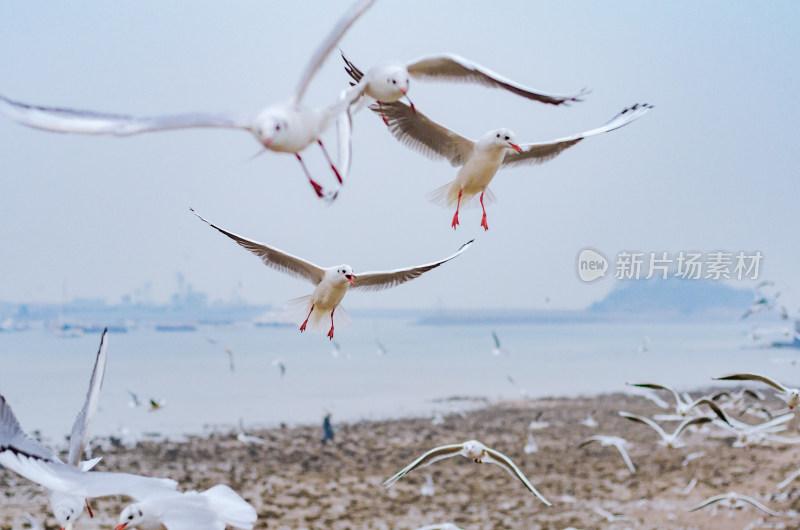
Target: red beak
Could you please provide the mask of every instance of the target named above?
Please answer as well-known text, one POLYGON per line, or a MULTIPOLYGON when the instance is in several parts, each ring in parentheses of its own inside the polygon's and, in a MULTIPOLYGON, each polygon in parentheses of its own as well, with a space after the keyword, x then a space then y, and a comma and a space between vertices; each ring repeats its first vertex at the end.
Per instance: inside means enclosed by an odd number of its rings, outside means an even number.
POLYGON ((346 276, 346 278, 351 284, 351 285, 355 286, 355 282, 353 281, 357 278, 356 277, 355 275, 349 275, 351 276, 346 276))
POLYGON ((407 91, 407 89, 405 88, 400 88, 401 93, 404 95, 406 95, 407 91))
POLYGON ((523 152, 519 145, 509 142, 510 147, 519 153, 523 152))
POLYGON ((114 530, 123 530, 126 528, 127 524, 128 523, 122 523, 114 528, 114 530))

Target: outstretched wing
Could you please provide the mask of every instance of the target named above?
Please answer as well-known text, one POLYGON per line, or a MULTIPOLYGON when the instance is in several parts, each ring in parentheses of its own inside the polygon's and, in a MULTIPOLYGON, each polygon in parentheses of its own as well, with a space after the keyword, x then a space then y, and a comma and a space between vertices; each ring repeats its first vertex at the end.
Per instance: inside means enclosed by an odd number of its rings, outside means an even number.
POLYGON ((619 411, 618 415, 633 421, 639 422, 649 426, 657 432, 663 439, 667 438, 665 431, 657 424, 653 421, 648 418, 636 415, 623 411, 619 411))
POLYGON ((19 454, 50 461, 59 461, 58 456, 52 451, 48 449, 22 430, 20 425, 11 408, 6 401, 4 397, 0 394, 0 457, 6 453, 19 454))
POLYGON ((275 248, 242 237, 218 227, 205 219, 194 211, 190 209, 197 217, 210 226, 235 241, 241 246, 261 258, 262 262, 267 266, 294 277, 305 279, 316 285, 321 282, 324 276, 324 271, 321 267, 275 248))
POLYGON ((355 286, 353 288, 360 290, 372 291, 386 289, 410 281, 458 256, 464 252, 473 244, 474 240, 473 239, 461 246, 457 252, 450 256, 439 261, 429 264, 383 272, 368 272, 360 274, 356 274, 355 286))
POLYGON ((374 0, 358 0, 339 20, 331 31, 315 51, 308 63, 304 72, 301 77, 297 87, 296 92, 293 97, 296 102, 301 101, 310 81, 319 69, 326 58, 346 32, 352 25, 374 2, 374 0))
POLYGON ((734 374, 717 378, 714 380, 749 380, 762 382, 780 391, 786 392, 788 389, 783 385, 765 376, 758 374, 753 374, 745 373, 743 374, 734 374))
POLYGON ((72 427, 69 445, 69 454, 67 464, 78 467, 85 449, 89 441, 91 425, 98 407, 100 390, 101 390, 105 372, 107 353, 107 336, 108 332, 107 327, 103 332, 93 371, 90 380, 89 387, 84 405, 76 417, 72 427))
POLYGON ((558 105, 581 101, 587 91, 583 90, 578 94, 571 96, 549 95, 526 87, 504 77, 478 64, 453 54, 443 54, 432 56, 423 57, 408 64, 407 69, 410 75, 415 78, 430 79, 441 79, 458 82, 469 82, 495 88, 501 88, 528 99, 554 105, 558 105))
POLYGON ((443 446, 437 447, 425 453, 392 477, 386 480, 383 484, 387 488, 391 486, 406 474, 418 467, 424 467, 442 459, 456 456, 463 450, 463 444, 452 444, 443 446))
POLYGON ((125 115, 55 107, 37 106, 15 101, 0 95, 0 111, 8 117, 22 124, 30 127, 54 132, 96 135, 106 135, 127 136, 143 133, 186 128, 223 128, 251 130, 251 117, 227 114, 193 113, 145 117, 136 117, 125 115))
POLYGON ((654 106, 646 104, 636 104, 623 110, 603 126, 595 129, 567 137, 547 142, 539 143, 519 144, 523 152, 506 154, 502 166, 508 166, 527 164, 537 164, 545 162, 554 158, 565 150, 586 138, 615 130, 632 122, 648 112, 654 106))
POLYGON ((370 110, 385 118, 388 123, 389 130, 399 142, 431 159, 443 158, 448 160, 453 167, 463 165, 473 150, 474 142, 438 124, 417 110, 412 109, 404 103, 398 101, 392 103, 370 104, 370 110))
POLYGON ((538 492, 514 463, 508 457, 501 453, 487 447, 484 454, 482 461, 487 461, 498 465, 503 468, 513 476, 519 480, 547 506, 551 506, 551 503, 538 492))

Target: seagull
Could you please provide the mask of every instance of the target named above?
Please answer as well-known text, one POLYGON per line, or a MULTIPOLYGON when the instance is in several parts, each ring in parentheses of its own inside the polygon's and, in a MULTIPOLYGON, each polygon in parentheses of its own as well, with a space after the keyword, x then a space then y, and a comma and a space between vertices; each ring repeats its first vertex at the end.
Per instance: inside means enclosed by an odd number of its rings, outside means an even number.
POLYGON ((159 528, 162 524, 170 530, 192 529, 197 530, 220 530, 230 526, 240 529, 251 530, 257 519, 256 510, 231 488, 221 483, 201 493, 193 491, 183 493, 169 492, 129 505, 120 513, 119 523, 114 530, 129 530, 137 527, 142 529, 159 528))
POLYGON ((744 373, 742 374, 734 374, 716 378, 714 380, 735 380, 739 381, 746 380, 760 381, 776 389, 782 399, 786 402, 789 409, 793 409, 800 404, 800 389, 787 387, 763 375, 744 373))
POLYGON ((657 424, 648 418, 643 417, 626 412, 621 411, 617 414, 630 420, 639 422, 649 426, 657 432, 661 438, 659 444, 671 449, 673 449, 685 446, 685 444, 679 441, 678 438, 685 428, 689 426, 711 422, 713 420, 708 417, 699 417, 687 418, 677 427, 673 433, 669 435, 657 424))
POLYGON ((650 338, 647 336, 645 336, 642 343, 639 346, 637 350, 640 353, 645 353, 649 351, 650 343, 650 338))
POLYGON ((590 428, 595 428, 599 425, 597 421, 594 419, 593 414, 594 411, 589 411, 586 418, 580 420, 580 424, 590 428))
MULTIPOLYGON (((48 491, 55 516, 63 530, 71 530, 74 522, 81 514, 86 499, 114 495, 123 495, 139 499, 155 493, 162 493, 173 490, 177 487, 177 483, 170 479, 162 479, 124 473, 90 471, 99 459, 88 462, 83 462, 78 466, 62 462, 55 453, 46 448, 24 431, 4 397, 0 395, 0 464, 29 480, 42 486, 48 491), (67 498, 74 500, 69 507, 66 502, 67 498)), ((70 454, 74 450, 71 443, 70 454)), ((80 432, 78 438, 82 437, 80 432)))
MULTIPOLYGON (((586 89, 573 96, 548 95, 523 86, 465 58, 452 54, 443 54, 426 56, 407 63, 394 61, 378 64, 364 73, 342 54, 346 72, 355 80, 358 93, 377 100, 379 107, 383 103, 393 103, 408 95, 411 77, 421 80, 434 80, 439 79, 457 82, 469 82, 495 88, 501 88, 528 99, 557 106, 582 101, 581 97, 587 94, 586 89)), ((414 104, 409 100, 412 110, 414 104)), ((384 122, 389 125, 385 117, 384 122)))
POLYGON ((228 356, 229 360, 229 366, 231 373, 235 372, 235 367, 234 362, 233 351, 231 348, 227 348, 226 347, 225 352, 228 356))
POLYGON ((637 471, 629 456, 624 446, 629 443, 628 441, 623 438, 615 436, 599 435, 594 435, 581 442, 579 448, 583 447, 595 441, 599 442, 604 446, 612 446, 616 448, 626 464, 632 475, 637 471))
MULTIPOLYGON (((475 240, 471 240, 460 247, 458 251, 447 258, 428 264, 387 271, 377 271, 355 274, 351 266, 346 264, 324 268, 270 246, 241 237, 216 226, 195 213, 198 218, 261 258, 264 264, 288 275, 307 280, 314 284, 315 288, 312 294, 290 301, 289 304, 300 311, 297 320, 302 321, 300 332, 305 331, 310 322, 312 331, 324 331, 323 317, 329 314, 331 323, 327 336, 332 340, 334 335, 334 317, 336 310, 349 288, 370 291, 386 289, 410 281, 458 256, 467 250, 475 240)), ((342 307, 337 314, 342 325, 350 320, 342 307)))
POLYGON ((689 494, 697 484, 697 478, 695 477, 687 484, 688 485, 679 491, 680 494, 685 496, 689 494))
POLYGON ((525 454, 530 454, 538 452, 538 446, 535 441, 533 437, 532 433, 528 432, 527 435, 527 442, 524 447, 523 450, 525 454))
POLYGON ((388 488, 409 472, 419 467, 424 467, 442 459, 460 455, 471 459, 478 463, 493 463, 500 466, 521 482, 545 504, 551 507, 551 503, 544 498, 531 484, 525 476, 507 456, 486 446, 477 440, 470 440, 462 443, 437 447, 427 452, 392 477, 387 480, 382 484, 388 488))
POLYGON ((30 514, 26 512, 25 511, 24 515, 28 521, 32 530, 44 530, 43 526, 39 523, 39 521, 30 514))
MULTIPOLYGON (((313 143, 318 144, 341 185, 348 168, 336 169, 319 137, 337 117, 347 112, 352 102, 360 97, 359 90, 350 90, 331 105, 321 108, 311 108, 302 104, 302 99, 311 81, 328 55, 352 24, 373 4, 375 0, 358 0, 337 23, 313 54, 293 94, 285 101, 274 104, 256 113, 248 115, 197 113, 148 117, 140 117, 61 108, 29 105, 0 96, 0 112, 27 126, 52 132, 125 136, 165 130, 204 127, 238 129, 250 132, 266 150, 294 154, 318 197, 333 200, 337 194, 326 194, 323 187, 311 177, 300 153, 313 143)), ((340 159, 344 150, 349 150, 350 137, 339 136, 340 159)))
POLYGON ((266 445, 267 443, 263 438, 247 435, 245 431, 242 418, 240 418, 238 426, 239 428, 236 436, 237 440, 243 443, 248 444, 252 443, 258 445, 266 445))
POLYGON ((752 425, 730 418, 728 423, 724 423, 715 419, 713 423, 737 437, 731 446, 735 447, 747 447, 759 443, 763 443, 767 440, 766 435, 772 434, 786 430, 786 424, 794 418, 794 413, 787 413, 765 422, 756 425, 752 425))
POLYGON ((492 331, 492 335, 494 343, 494 347, 491 351, 491 354, 497 356, 503 354, 510 355, 509 350, 501 346, 500 341, 495 331, 492 331))
POLYGON ((777 516, 781 516, 781 514, 770 509, 751 497, 733 492, 729 492, 729 493, 713 496, 707 499, 693 507, 688 509, 687 511, 695 511, 714 503, 721 502, 726 506, 730 508, 740 508, 744 507, 745 503, 749 503, 768 515, 777 516))
POLYGON ((280 370, 280 374, 282 378, 285 374, 286 368, 282 358, 276 358, 271 363, 273 366, 277 366, 280 370))
POLYGON ((163 408, 166 404, 166 399, 157 399, 151 398, 149 401, 149 405, 148 412, 152 412, 157 411, 163 408))
POLYGON ((377 348, 376 353, 376 354, 381 356, 385 355, 389 352, 388 351, 381 342, 376 339, 377 348))
POLYGON ((494 195, 487 187, 501 166, 543 163, 555 157, 563 151, 586 138, 615 130, 632 122, 648 112, 654 106, 646 104, 636 104, 623 110, 603 126, 571 136, 547 142, 518 144, 515 134, 507 129, 497 129, 487 132, 477 141, 470 140, 436 123, 421 113, 398 101, 380 106, 373 105, 369 108, 387 119, 390 131, 398 141, 432 159, 447 159, 453 167, 461 166, 455 180, 429 193, 430 201, 446 207, 457 206, 451 225, 455 229, 459 223, 458 213, 463 201, 466 208, 472 198, 479 195, 483 216, 480 225, 488 231, 484 201, 484 193, 490 203, 494 200, 494 195))
POLYGON ((421 486, 420 491, 420 495, 432 497, 434 494, 434 488, 432 476, 430 473, 427 473, 425 479, 426 477, 426 482, 421 486))
POLYGON ((693 401, 687 393, 682 397, 677 391, 670 387, 663 385, 652 383, 626 383, 632 386, 657 390, 665 390, 672 393, 676 401, 675 413, 679 418, 683 418, 687 417, 690 411, 694 408, 700 405, 707 405, 724 421, 728 421, 720 408, 711 398, 703 397, 693 401))
POLYGON ((130 390, 127 390, 131 398, 131 399, 127 405, 131 408, 136 408, 140 406, 142 404, 138 397, 138 395, 130 390))

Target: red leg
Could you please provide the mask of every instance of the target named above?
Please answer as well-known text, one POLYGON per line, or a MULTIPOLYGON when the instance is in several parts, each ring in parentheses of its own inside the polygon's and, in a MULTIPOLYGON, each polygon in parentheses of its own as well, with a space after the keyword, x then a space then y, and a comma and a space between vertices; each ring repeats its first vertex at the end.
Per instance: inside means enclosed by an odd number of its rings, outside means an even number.
POLYGON ((455 213, 451 224, 452 228, 456 229, 457 225, 459 225, 458 215, 460 206, 460 202, 462 195, 463 190, 459 190, 459 192, 457 204, 457 208, 455 213))
POLYGON ((381 116, 384 122, 387 127, 390 125, 384 113, 383 112, 382 105, 380 101, 378 101, 378 105, 381 112, 381 116))
POLYGON ((90 518, 93 518, 93 512, 89 503, 89 499, 85 499, 87 510, 90 516, 90 518))
POLYGON ((321 140, 319 138, 317 141, 323 152, 326 159, 334 173, 339 183, 343 185, 343 180, 338 170, 333 163, 330 158, 321 140))
POLYGON ((311 308, 307 317, 300 327, 301 332, 305 331, 308 321, 314 309, 314 304, 312 304, 311 308))
POLYGON ((312 186, 315 192, 319 198, 324 198, 323 187, 313 180, 304 163, 299 153, 295 153, 297 158, 300 163, 307 178, 309 182, 312 186))
POLYGON ((484 192, 482 192, 480 196, 480 201, 483 212, 482 220, 481 222, 481 226, 486 230, 484 231, 488 231, 488 226, 486 218, 486 213, 483 200, 484 192))
POLYGON ((334 335, 334 327, 333 320, 334 316, 335 308, 331 311, 331 327, 327 336, 332 340, 334 335))

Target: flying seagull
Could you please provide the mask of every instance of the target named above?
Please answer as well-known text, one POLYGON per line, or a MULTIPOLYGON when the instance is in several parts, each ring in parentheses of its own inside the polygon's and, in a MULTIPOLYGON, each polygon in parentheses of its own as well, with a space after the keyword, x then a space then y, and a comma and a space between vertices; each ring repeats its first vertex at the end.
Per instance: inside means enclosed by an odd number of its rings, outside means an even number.
POLYGON ((323 316, 329 315, 331 324, 327 336, 332 340, 334 335, 335 315, 341 325, 350 321, 343 308, 335 312, 349 288, 367 291, 383 290, 410 281, 460 255, 474 243, 473 239, 461 246, 457 252, 441 260, 428 264, 386 271, 376 271, 354 274, 352 267, 346 264, 324 268, 275 248, 234 234, 216 226, 194 212, 196 216, 210 226, 233 240, 243 247, 259 257, 265 265, 292 276, 310 281, 315 287, 312 294, 290 301, 289 305, 299 309, 300 332, 305 331, 309 326, 312 331, 324 332, 323 316))
POLYGON ((682 447, 686 445, 678 440, 682 432, 689 426, 711 422, 713 420, 708 417, 698 417, 688 418, 679 425, 672 434, 668 434, 657 424, 648 418, 621 411, 620 410, 619 415, 633 421, 639 422, 649 426, 658 433, 661 439, 658 443, 670 449, 682 447))
POLYGON ((615 447, 623 459, 626 465, 633 475, 636 471, 635 467, 630 458, 624 446, 629 443, 628 441, 623 438, 615 436, 598 435, 594 435, 581 442, 578 447, 583 447, 592 442, 596 441, 600 443, 604 446, 611 446, 615 447))
POLYGON ((424 467, 442 459, 460 455, 473 460, 477 463, 492 463, 500 466, 521 482, 545 504, 551 507, 551 503, 540 494, 511 460, 503 454, 488 447, 475 439, 461 443, 437 447, 427 452, 396 474, 383 483, 387 488, 391 486, 406 474, 418 467, 424 467))
POLYGON ((730 508, 740 508, 744 507, 745 503, 749 503, 768 515, 777 516, 781 516, 781 514, 770 509, 761 503, 751 497, 733 492, 713 496, 690 508, 686 511, 695 511, 714 503, 721 502, 726 506, 730 508))
MULTIPOLYGON (((321 108, 310 108, 301 103, 310 82, 334 47, 357 19, 373 4, 374 0, 358 0, 335 25, 313 54, 293 94, 285 101, 271 105, 256 113, 244 115, 199 112, 184 114, 143 117, 52 107, 37 106, 19 102, 0 96, 0 111, 10 118, 30 127, 54 132, 105 135, 126 136, 149 132, 189 128, 218 128, 237 129, 250 132, 266 150, 295 154, 318 198, 334 199, 336 194, 326 194, 323 187, 311 177, 300 153, 314 142, 320 146, 340 185, 347 170, 340 171, 331 160, 320 139, 321 135, 334 120, 346 113, 353 102, 360 97, 360 91, 353 89, 342 94, 336 102, 321 108)), ((344 151, 349 151, 350 137, 338 137, 341 160, 344 151)))
POLYGON ((447 207, 457 207, 450 226, 455 229, 459 223, 458 213, 462 205, 467 208, 474 197, 478 197, 483 213, 481 226, 488 231, 484 201, 484 194, 488 202, 495 201, 494 195, 488 187, 499 168, 527 164, 539 164, 555 158, 563 151, 589 137, 612 131, 631 123, 649 111, 654 106, 646 104, 636 104, 621 111, 603 126, 571 136, 545 142, 520 144, 511 130, 502 128, 489 131, 476 141, 464 137, 435 122, 420 112, 414 110, 400 101, 379 106, 373 105, 369 108, 388 120, 389 130, 400 143, 432 159, 447 159, 453 167, 460 167, 455 179, 428 194, 431 202, 447 207))
POLYGON ((734 374, 716 378, 714 380, 725 380, 729 381, 733 380, 738 381, 749 380, 762 382, 776 389, 781 398, 785 401, 790 409, 793 409, 800 404, 800 389, 785 386, 765 376, 757 374, 744 373, 742 374, 734 374))

